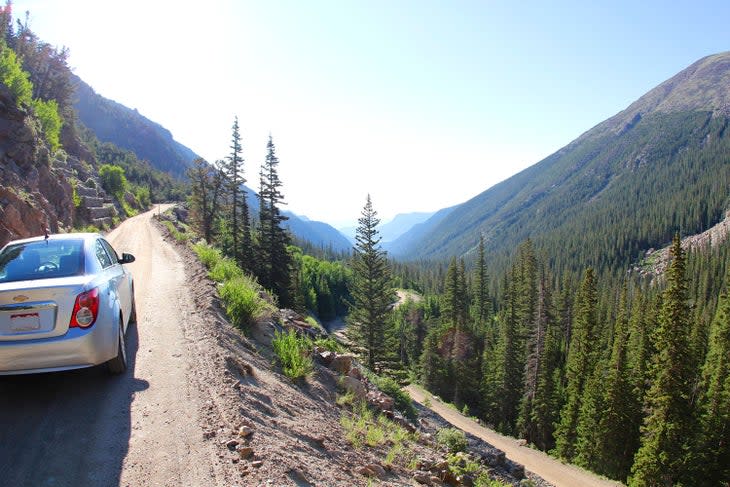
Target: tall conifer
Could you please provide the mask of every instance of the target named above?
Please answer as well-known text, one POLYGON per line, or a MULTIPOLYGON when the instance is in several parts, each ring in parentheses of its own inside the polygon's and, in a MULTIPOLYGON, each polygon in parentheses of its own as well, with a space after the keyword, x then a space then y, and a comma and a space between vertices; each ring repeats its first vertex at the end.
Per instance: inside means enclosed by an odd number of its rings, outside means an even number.
POLYGON ((567 379, 565 404, 561 411, 560 422, 556 429, 556 452, 560 457, 570 460, 576 456, 577 429, 585 383, 593 371, 594 359, 593 344, 595 336, 597 305, 597 295, 593 268, 587 268, 576 305, 574 322, 572 328, 569 352, 567 357, 566 374, 567 379))
POLYGON ((362 346, 366 353, 368 367, 373 371, 376 363, 385 356, 386 326, 389 309, 393 301, 390 272, 385 251, 379 246, 380 240, 377 226, 380 222, 372 205, 369 194, 359 220, 356 232, 356 243, 353 256, 353 279, 351 293, 354 303, 350 313, 349 320, 357 342, 362 346))
POLYGON ((279 207, 283 202, 283 195, 280 189, 282 185, 277 168, 279 161, 275 153, 275 148, 272 137, 269 136, 265 161, 260 170, 259 212, 259 221, 260 227, 257 264, 258 274, 261 285, 273 291, 279 298, 280 305, 285 307, 290 305, 291 271, 291 258, 287 249, 290 239, 289 234, 281 225, 289 218, 281 214, 279 207))
POLYGON ((691 486, 689 454, 689 441, 692 437, 694 412, 691 403, 693 375, 690 339, 689 307, 687 301, 687 284, 685 274, 685 256, 679 236, 675 235, 670 253, 672 260, 667 272, 667 288, 664 293, 655 340, 657 352, 653 364, 653 381, 645 399, 645 408, 648 412, 642 430, 641 446, 636 454, 629 483, 633 487, 666 486, 682 484, 691 486))

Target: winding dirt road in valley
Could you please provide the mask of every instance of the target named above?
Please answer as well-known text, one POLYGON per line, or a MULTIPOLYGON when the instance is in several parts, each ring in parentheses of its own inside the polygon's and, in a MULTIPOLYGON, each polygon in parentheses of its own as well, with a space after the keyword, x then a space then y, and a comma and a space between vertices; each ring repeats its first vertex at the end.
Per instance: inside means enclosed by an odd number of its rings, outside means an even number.
POLYGON ((127 344, 130 367, 126 373, 116 377, 108 376, 103 367, 60 373, 24 376, 0 377, 0 486, 229 486, 228 466, 219 461, 213 442, 203 440, 206 418, 203 413, 215 392, 208 388, 197 368, 205 366, 196 350, 195 331, 191 325, 196 315, 185 281, 184 264, 178 254, 150 221, 156 209, 128 220, 106 236, 118 252, 132 252, 137 262, 128 265, 134 275, 139 324, 128 329, 127 344))
POLYGON ((414 400, 422 405, 428 396, 430 403, 430 408, 450 423, 466 432, 478 437, 495 447, 505 452, 506 457, 525 466, 525 469, 531 471, 557 487, 621 487, 621 483, 600 478, 593 474, 574 466, 564 464, 543 452, 519 445, 515 439, 504 436, 489 429, 464 416, 427 393, 419 387, 410 386, 406 388, 414 400))

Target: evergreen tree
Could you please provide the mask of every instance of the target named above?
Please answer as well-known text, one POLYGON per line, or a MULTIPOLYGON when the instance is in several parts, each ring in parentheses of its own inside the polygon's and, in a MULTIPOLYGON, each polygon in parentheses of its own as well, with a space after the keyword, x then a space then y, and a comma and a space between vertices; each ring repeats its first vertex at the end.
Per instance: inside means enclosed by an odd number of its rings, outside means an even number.
POLYGON ((376 227, 380 222, 372 205, 369 194, 359 220, 356 232, 356 242, 353 255, 353 278, 351 292, 354 303, 350 312, 349 321, 356 340, 365 350, 368 367, 374 371, 376 363, 388 354, 385 348, 386 338, 386 326, 390 306, 393 301, 390 273, 386 252, 379 246, 380 240, 379 233, 376 227))
POLYGON ((520 405, 520 413, 518 421, 518 430, 521 437, 543 449, 547 448, 552 443, 553 417, 555 399, 554 374, 558 366, 559 354, 559 338, 555 321, 550 289, 545 269, 541 268, 538 290, 537 306, 531 333, 528 339, 528 354, 525 368, 524 391, 520 405))
POLYGON ((477 327, 482 328, 490 317, 492 313, 492 307, 489 295, 489 277, 487 271, 484 244, 484 236, 480 235, 478 251, 478 255, 474 277, 474 294, 475 308, 474 317, 477 327))
POLYGON ((566 380, 565 403, 561 411, 560 420, 555 432, 556 440, 556 452, 558 456, 570 460, 574 458, 576 454, 577 429, 585 383, 592 373, 594 362, 593 344, 595 337, 597 306, 597 294, 593 268, 587 268, 576 305, 575 319, 573 324, 566 368, 566 380))
POLYGON ((246 193, 242 186, 247 182, 244 176, 244 160, 242 156, 242 146, 238 118, 235 116, 232 128, 231 151, 223 168, 223 173, 225 177, 225 186, 228 202, 227 220, 226 225, 230 231, 231 245, 230 254, 243 267, 250 270, 251 261, 250 256, 251 246, 250 223, 246 193))
POLYGON ((690 325, 689 320, 690 312, 687 301, 687 284, 685 276, 685 258, 679 235, 675 235, 670 254, 672 260, 667 272, 667 287, 664 294, 655 341, 657 352, 653 362, 653 381, 645 399, 645 409, 647 413, 642 430, 641 445, 635 456, 629 485, 633 487, 682 485, 691 485, 689 455, 690 441, 692 437, 694 412, 691 405, 693 373, 689 339, 690 325))
MULTIPOLYGON (((701 469, 703 485, 712 486, 730 484, 730 298, 726 291, 720 297, 716 314, 711 327, 708 353, 702 370, 703 394, 700 420, 701 426, 699 448, 703 465, 701 469)), ((730 286, 730 272, 725 281, 730 286)))
POLYGON ((291 270, 291 258, 287 248, 290 242, 290 236, 281 224, 289 218, 281 214, 279 207, 283 199, 283 195, 280 189, 282 184, 279 178, 277 168, 279 161, 275 153, 275 147, 271 135, 267 145, 267 153, 265 161, 261 168, 260 174, 259 209, 260 207, 259 222, 260 226, 257 265, 257 275, 262 286, 273 291, 278 298, 280 306, 286 307, 291 305, 290 294, 290 288, 292 283, 291 270))
POLYGON ((625 285, 622 291, 615 325, 613 346, 605 383, 605 390, 595 434, 591 435, 593 440, 599 447, 600 453, 596 461, 590 462, 588 466, 595 471, 616 479, 625 480, 629 474, 634 455, 638 447, 638 438, 640 410, 640 403, 633 386, 628 366, 627 354, 629 329, 628 290, 625 285))
POLYGON ((191 219, 207 243, 212 243, 214 224, 218 215, 223 178, 221 170, 214 166, 209 165, 204 159, 198 158, 193 162, 193 166, 188 170, 187 174, 191 184, 191 193, 189 198, 191 214, 191 219))

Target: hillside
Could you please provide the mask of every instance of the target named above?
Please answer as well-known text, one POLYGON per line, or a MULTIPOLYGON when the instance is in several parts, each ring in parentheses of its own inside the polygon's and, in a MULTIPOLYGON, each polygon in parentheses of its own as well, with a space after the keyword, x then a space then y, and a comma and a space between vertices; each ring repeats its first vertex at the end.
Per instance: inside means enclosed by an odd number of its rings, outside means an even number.
POLYGON ((699 233, 721 220, 726 209, 730 171, 730 135, 726 129, 730 120, 730 53, 723 53, 702 59, 652 90, 618 114, 593 128, 565 147, 529 168, 487 190, 454 209, 447 219, 426 222, 431 228, 416 239, 407 234, 393 244, 399 247, 399 254, 411 258, 439 258, 469 254, 477 244, 480 233, 485 236, 487 251, 492 255, 508 253, 529 236, 539 248, 549 249, 556 256, 554 265, 578 268, 589 265, 612 269, 627 268, 645 249, 665 246, 679 228, 683 234, 699 233))
POLYGON ((175 140, 169 130, 143 116, 139 112, 98 94, 86 83, 78 77, 74 75, 75 97, 74 107, 78 114, 79 120, 95 134, 97 138, 103 142, 110 142, 122 148, 130 150, 136 154, 138 158, 149 161, 154 168, 170 174, 178 178, 182 178, 194 159, 198 157, 193 151, 175 140))

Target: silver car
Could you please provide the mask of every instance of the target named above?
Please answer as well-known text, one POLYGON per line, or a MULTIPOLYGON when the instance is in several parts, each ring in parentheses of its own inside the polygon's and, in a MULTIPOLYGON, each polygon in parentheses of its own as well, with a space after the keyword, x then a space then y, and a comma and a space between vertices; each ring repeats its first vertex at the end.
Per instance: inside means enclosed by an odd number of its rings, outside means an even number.
POLYGON ((69 233, 11 241, 0 252, 0 375, 23 374, 74 369, 106 364, 110 373, 119 374, 127 369, 125 333, 129 324, 136 322, 136 313, 133 278, 124 265, 134 261, 134 256, 124 253, 120 259, 112 247, 101 235, 93 233, 69 233))

